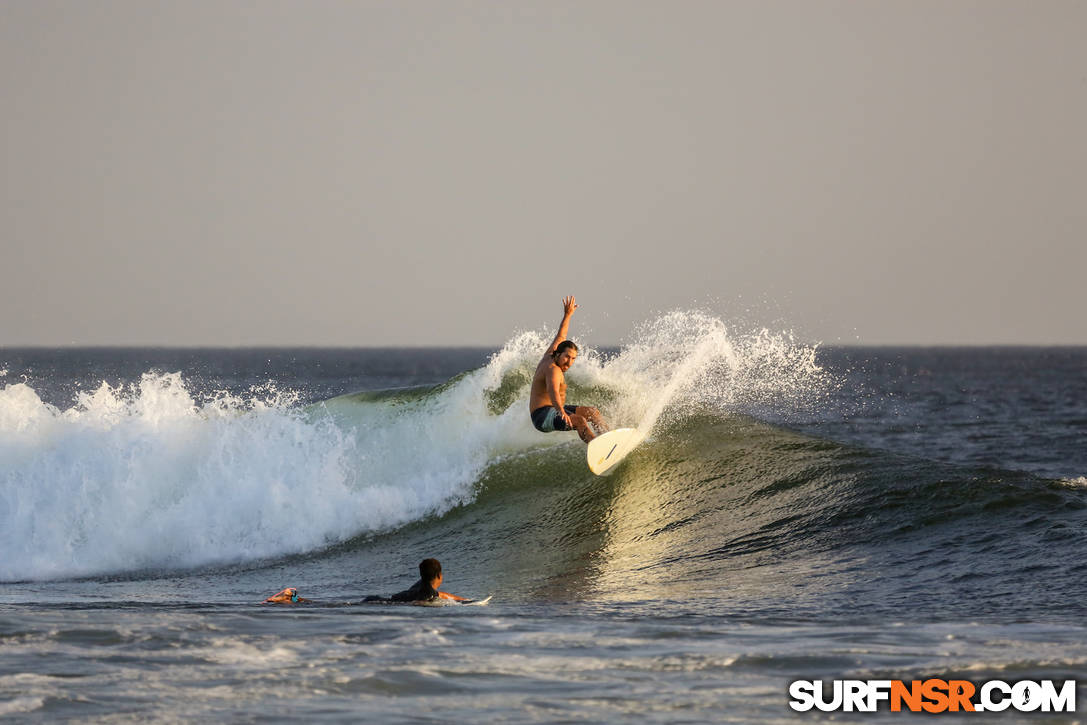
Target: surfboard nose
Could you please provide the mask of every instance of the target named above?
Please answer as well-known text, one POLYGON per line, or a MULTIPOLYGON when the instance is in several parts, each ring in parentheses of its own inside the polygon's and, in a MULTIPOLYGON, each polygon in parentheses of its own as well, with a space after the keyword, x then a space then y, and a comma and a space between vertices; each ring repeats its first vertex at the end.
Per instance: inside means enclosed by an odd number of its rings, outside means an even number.
POLYGON ((597 436, 587 445, 587 462, 590 469, 595 475, 606 475, 611 469, 625 458, 645 437, 637 428, 619 428, 597 436))

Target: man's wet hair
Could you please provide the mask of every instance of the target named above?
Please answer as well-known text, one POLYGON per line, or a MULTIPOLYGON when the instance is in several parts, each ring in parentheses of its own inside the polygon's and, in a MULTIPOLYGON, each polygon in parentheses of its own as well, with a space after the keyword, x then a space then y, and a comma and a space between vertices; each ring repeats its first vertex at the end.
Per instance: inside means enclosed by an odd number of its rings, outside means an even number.
POLYGON ((565 340, 560 343, 552 354, 552 358, 554 359, 565 351, 572 348, 576 352, 580 352, 578 347, 572 340, 565 340))
POLYGON ((424 560, 419 564, 419 568, 421 579, 426 582, 430 582, 441 574, 442 570, 440 562, 434 558, 429 558, 424 560))

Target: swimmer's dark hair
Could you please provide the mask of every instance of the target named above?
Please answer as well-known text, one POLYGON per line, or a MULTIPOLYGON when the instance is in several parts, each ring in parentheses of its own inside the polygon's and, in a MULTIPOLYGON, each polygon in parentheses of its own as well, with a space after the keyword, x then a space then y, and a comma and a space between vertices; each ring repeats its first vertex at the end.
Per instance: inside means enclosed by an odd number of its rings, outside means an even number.
POLYGON ((434 558, 429 558, 424 560, 419 564, 419 568, 421 579, 425 582, 429 582, 441 575, 442 571, 440 562, 434 558))
POLYGON ((578 347, 572 340, 565 340, 560 343, 552 354, 553 359, 565 351, 572 348, 576 352, 580 352, 578 347))

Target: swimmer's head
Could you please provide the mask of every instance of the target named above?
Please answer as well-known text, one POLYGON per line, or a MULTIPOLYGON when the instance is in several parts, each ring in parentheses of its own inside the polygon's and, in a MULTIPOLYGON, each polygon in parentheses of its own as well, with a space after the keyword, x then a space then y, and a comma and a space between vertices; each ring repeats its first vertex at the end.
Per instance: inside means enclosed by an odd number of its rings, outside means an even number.
POLYGON ((419 565, 420 576, 423 581, 430 582, 442 576, 442 570, 440 562, 437 559, 429 558, 422 561, 419 565))

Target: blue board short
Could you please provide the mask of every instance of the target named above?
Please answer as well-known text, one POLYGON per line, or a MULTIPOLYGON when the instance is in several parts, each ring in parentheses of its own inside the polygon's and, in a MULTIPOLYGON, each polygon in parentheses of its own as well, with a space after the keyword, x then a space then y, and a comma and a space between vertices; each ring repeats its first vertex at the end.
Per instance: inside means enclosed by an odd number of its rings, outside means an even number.
MULTIPOLYGON (((542 432, 564 431, 573 430, 573 427, 567 426, 564 421, 558 414, 558 409, 552 406, 543 406, 536 409, 531 412, 531 419, 535 427, 542 432)), ((573 405, 564 405, 564 410, 569 414, 575 414, 577 406, 573 405)))

